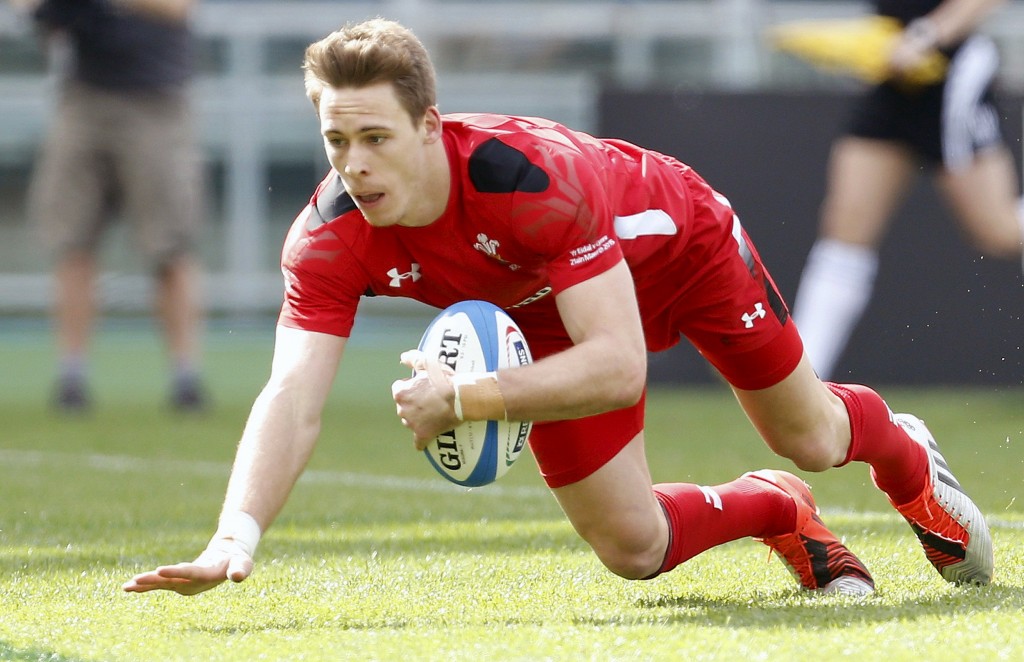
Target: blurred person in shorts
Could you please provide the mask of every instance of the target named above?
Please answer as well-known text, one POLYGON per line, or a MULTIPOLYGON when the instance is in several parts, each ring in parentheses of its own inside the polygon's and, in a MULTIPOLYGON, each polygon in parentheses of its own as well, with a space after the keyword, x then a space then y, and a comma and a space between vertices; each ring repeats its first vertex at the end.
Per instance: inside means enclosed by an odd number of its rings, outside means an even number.
POLYGON ((171 362, 170 404, 179 411, 200 411, 208 403, 200 378, 201 268, 196 252, 203 214, 201 164, 187 86, 193 72, 192 38, 189 21, 196 0, 42 0, 29 9, 47 40, 56 39, 67 48, 53 50, 66 55, 57 104, 29 190, 29 210, 55 263, 55 298, 52 312, 60 360, 53 405, 63 411, 86 411, 92 406, 87 356, 98 310, 97 280, 101 241, 120 211, 130 225, 133 248, 155 280, 155 313, 161 325, 171 362))
MULTIPOLYGON (((895 211, 923 166, 934 174, 936 184, 967 238, 985 255, 1007 259, 1021 259, 1024 216, 1013 158, 1000 132, 1000 119, 993 92, 1000 57, 991 38, 978 32, 979 24, 1006 0, 875 0, 876 14, 896 18, 906 27, 889 57, 890 78, 866 90, 854 108, 844 135, 831 146, 827 191, 821 208, 819 234, 808 256, 792 311, 812 363, 822 380, 837 378, 836 366, 856 326, 870 302, 879 265, 879 249, 895 211), (912 84, 906 76, 937 50, 948 59, 945 76, 934 84, 912 84)), ((907 252, 926 249, 927 241, 906 247, 907 252)), ((922 233, 933 219, 922 219, 922 233)))

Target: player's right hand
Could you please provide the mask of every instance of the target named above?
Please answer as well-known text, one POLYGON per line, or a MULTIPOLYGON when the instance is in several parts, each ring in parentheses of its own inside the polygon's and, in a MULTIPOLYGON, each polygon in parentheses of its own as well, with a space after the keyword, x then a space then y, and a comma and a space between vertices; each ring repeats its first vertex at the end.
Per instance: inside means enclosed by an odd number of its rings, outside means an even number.
POLYGON ((251 574, 254 563, 251 555, 234 540, 222 538, 214 538, 205 549, 193 562, 158 567, 154 570, 136 575, 122 586, 124 591, 141 593, 156 590, 169 590, 184 595, 194 595, 215 587, 229 579, 234 582, 241 582, 251 574))
POLYGON ((401 353, 400 362, 413 370, 413 377, 395 381, 391 386, 397 414, 402 424, 413 432, 415 449, 422 451, 431 440, 441 433, 451 429, 461 422, 456 418, 453 405, 455 393, 451 378, 454 372, 450 366, 443 365, 436 360, 430 360, 419 350, 411 350, 401 353))

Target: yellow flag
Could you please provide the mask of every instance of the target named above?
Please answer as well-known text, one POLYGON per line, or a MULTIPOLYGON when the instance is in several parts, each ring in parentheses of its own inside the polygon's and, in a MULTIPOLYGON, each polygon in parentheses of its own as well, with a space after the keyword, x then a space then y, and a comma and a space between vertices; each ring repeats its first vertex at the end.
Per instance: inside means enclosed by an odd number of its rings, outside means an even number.
MULTIPOLYGON (((872 16, 853 19, 809 20, 780 24, 769 29, 768 37, 776 49, 796 56, 821 69, 832 73, 850 75, 871 83, 879 83, 890 77, 887 66, 888 58, 902 31, 901 23, 892 17, 872 16)), ((922 85, 937 82, 946 74, 947 58, 934 48, 920 65, 909 71, 901 80, 922 85)))

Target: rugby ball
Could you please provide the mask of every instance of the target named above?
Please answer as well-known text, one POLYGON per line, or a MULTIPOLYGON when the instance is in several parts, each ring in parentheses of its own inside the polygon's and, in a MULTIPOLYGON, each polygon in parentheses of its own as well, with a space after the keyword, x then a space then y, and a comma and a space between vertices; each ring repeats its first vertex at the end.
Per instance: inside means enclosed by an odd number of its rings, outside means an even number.
MULTIPOLYGON (((454 304, 441 312, 427 327, 418 346, 428 360, 437 360, 457 373, 486 372, 529 364, 533 360, 519 326, 500 308, 486 301, 470 300, 454 304)), ((508 471, 522 452, 532 426, 531 422, 493 421, 468 421, 432 440, 425 449, 426 456, 432 466, 446 479, 461 486, 474 487, 486 485, 498 479, 508 471)))

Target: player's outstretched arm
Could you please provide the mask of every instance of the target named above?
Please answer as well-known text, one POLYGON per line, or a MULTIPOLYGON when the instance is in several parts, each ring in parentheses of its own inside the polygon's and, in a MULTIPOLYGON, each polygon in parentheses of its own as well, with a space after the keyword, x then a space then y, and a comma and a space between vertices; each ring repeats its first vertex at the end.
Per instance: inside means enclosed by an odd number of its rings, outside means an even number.
POLYGON ((137 575, 123 585, 125 592, 143 592, 160 589, 190 595, 210 589, 229 579, 237 583, 248 577, 253 568, 253 556, 261 535, 270 525, 283 507, 295 483, 307 464, 319 434, 321 413, 339 365, 347 340, 343 338, 278 326, 271 377, 254 404, 238 447, 217 531, 204 551, 192 562, 163 566, 137 575))

